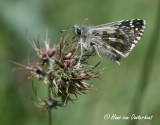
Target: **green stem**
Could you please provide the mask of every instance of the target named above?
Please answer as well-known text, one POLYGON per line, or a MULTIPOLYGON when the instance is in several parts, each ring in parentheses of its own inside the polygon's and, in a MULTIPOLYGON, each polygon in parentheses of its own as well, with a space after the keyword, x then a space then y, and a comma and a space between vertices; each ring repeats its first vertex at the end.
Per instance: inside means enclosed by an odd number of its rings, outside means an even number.
POLYGON ((48 111, 48 125, 52 125, 52 113, 50 108, 48 111))
MULTIPOLYGON (((52 125, 52 111, 51 110, 53 109, 49 108, 48 111, 48 125, 52 125)), ((49 83, 48 88, 48 100, 52 99, 51 98, 51 92, 50 87, 51 87, 49 83)))
MULTIPOLYGON (((159 37, 160 30, 160 26, 159 22, 160 18, 159 14, 160 10, 160 0, 159 2, 158 9, 154 27, 153 35, 152 35, 148 49, 147 53, 145 57, 142 69, 142 72, 141 73, 139 82, 138 87, 135 94, 132 105, 132 108, 129 115, 130 117, 132 114, 139 115, 141 107, 143 96, 147 87, 147 86, 149 82, 150 74, 153 66, 155 55, 157 49, 159 37)), ((130 120, 129 123, 129 125, 136 125, 138 121, 139 120, 130 120)))

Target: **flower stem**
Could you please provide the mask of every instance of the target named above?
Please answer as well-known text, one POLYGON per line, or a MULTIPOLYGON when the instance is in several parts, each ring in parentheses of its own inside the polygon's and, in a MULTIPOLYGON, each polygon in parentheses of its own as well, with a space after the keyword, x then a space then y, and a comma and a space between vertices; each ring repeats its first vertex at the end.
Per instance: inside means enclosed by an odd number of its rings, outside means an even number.
POLYGON ((48 111, 48 125, 52 125, 52 113, 50 108, 48 111))
MULTIPOLYGON (((52 108, 49 108, 48 111, 48 125, 52 125, 52 108)), ((48 100, 52 99, 51 98, 51 88, 50 90, 51 85, 49 83, 48 88, 48 100)))

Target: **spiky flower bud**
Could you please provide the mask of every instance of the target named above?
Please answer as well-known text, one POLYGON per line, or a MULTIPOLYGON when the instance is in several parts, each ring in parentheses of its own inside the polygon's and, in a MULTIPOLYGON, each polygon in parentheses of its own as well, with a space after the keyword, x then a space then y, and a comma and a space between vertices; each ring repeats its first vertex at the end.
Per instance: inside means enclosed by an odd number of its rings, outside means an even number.
POLYGON ((98 63, 96 66, 90 66, 86 63, 88 63, 88 59, 93 55, 88 52, 89 51, 84 51, 84 54, 80 59, 79 54, 80 56, 78 49, 77 50, 75 46, 77 46, 78 42, 75 42, 75 39, 71 37, 66 37, 69 35, 65 33, 66 34, 62 34, 62 37, 59 44, 55 45, 51 47, 50 44, 49 40, 44 40, 44 48, 40 48, 35 42, 34 47, 35 49, 39 58, 39 62, 34 65, 28 66, 25 68, 31 73, 33 77, 37 78, 49 87, 49 91, 48 100, 44 101, 40 100, 39 103, 42 107, 49 108, 54 108, 58 106, 63 106, 69 101, 73 101, 73 100, 70 95, 75 95, 77 98, 77 94, 84 93, 88 90, 91 90, 91 83, 86 81, 88 81, 93 78, 98 78, 100 73, 101 73, 102 69, 97 70, 99 71, 94 71, 95 67, 97 67, 98 63))

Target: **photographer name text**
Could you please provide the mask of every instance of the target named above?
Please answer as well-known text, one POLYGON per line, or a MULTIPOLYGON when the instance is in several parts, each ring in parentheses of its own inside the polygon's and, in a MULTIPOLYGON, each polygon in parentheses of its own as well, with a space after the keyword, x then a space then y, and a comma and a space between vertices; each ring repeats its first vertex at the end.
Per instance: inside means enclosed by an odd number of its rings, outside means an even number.
POLYGON ((148 120, 152 120, 153 119, 153 115, 149 116, 145 115, 144 116, 132 114, 131 116, 119 116, 115 114, 110 115, 112 114, 105 114, 104 116, 104 120, 145 120, 143 119, 148 120))

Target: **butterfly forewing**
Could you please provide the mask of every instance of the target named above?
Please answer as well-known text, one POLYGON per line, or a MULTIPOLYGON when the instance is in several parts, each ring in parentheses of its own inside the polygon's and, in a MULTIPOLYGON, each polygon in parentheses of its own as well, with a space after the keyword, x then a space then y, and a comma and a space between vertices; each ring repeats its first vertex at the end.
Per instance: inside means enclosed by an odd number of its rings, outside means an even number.
MULTIPOLYGON (((109 55, 109 58, 115 61, 117 60, 113 58, 116 57, 119 59, 119 60, 116 61, 120 61, 120 56, 127 57, 130 52, 141 37, 143 34, 145 27, 145 22, 144 20, 136 19, 135 20, 131 20, 119 21, 111 23, 100 25, 90 29, 88 32, 91 34, 93 39, 92 38, 93 43, 97 44, 103 44, 103 47, 105 47, 112 51, 110 52, 118 55, 111 57, 113 56, 109 55), (98 43, 99 42, 101 43, 98 43)), ((102 53, 106 55, 104 51, 102 53)), ((103 49, 99 51, 101 51, 104 49, 100 48, 103 49)))

